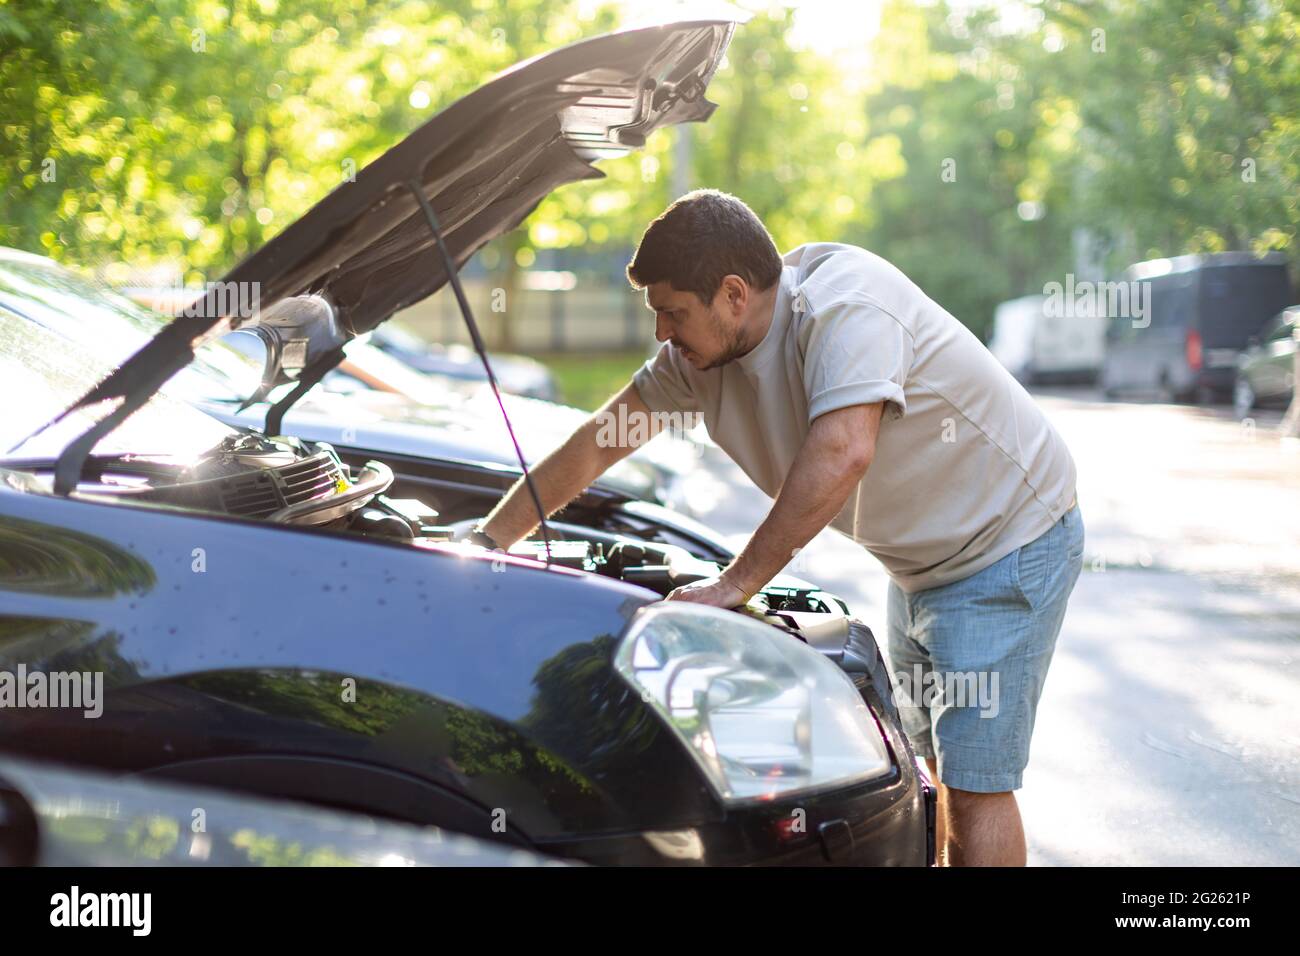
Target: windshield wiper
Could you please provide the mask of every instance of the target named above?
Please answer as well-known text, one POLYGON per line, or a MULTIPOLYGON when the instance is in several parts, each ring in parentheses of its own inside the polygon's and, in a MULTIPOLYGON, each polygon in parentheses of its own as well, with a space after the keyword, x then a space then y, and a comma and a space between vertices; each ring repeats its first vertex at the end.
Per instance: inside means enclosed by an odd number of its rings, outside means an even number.
POLYGON ((442 257, 445 269, 474 348, 485 370, 489 384, 499 407, 521 468, 523 478, 536 509, 545 550, 547 567, 551 564, 551 545, 545 510, 532 478, 502 398, 498 384, 490 363, 487 350, 460 281, 458 270, 447 246, 432 206, 415 180, 410 180, 405 184, 417 201, 442 257))

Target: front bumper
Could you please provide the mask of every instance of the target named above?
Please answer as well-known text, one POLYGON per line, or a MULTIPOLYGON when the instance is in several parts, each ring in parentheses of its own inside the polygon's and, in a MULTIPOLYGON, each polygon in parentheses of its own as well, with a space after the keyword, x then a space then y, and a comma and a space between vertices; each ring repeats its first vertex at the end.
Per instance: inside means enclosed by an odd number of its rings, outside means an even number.
POLYGON ((695 865, 699 866, 788 865, 930 866, 933 859, 933 797, 913 766, 870 788, 854 788, 809 798, 732 810, 719 822, 682 830, 619 834, 537 845, 538 852, 600 865, 695 865))
POLYGON ((637 831, 539 843, 535 849, 543 853, 600 865, 689 865, 700 866, 785 865, 928 866, 934 864, 936 793, 901 730, 888 673, 869 628, 852 620, 849 639, 838 663, 851 675, 886 742, 894 769, 889 775, 851 787, 728 809, 720 819, 693 827, 667 831, 637 831))

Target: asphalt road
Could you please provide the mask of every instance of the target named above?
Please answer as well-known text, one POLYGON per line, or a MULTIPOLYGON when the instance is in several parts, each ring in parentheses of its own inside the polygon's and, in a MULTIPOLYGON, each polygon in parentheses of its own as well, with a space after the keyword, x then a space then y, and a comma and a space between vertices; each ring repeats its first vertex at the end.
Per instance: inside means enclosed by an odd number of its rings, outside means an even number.
MULTIPOLYGON (((1075 589, 1040 705, 1024 787, 1017 793, 1026 825, 1031 865, 1300 865, 1300 488, 1300 442, 1280 442, 1272 432, 1281 414, 1263 413, 1243 425, 1225 409, 1103 402, 1090 391, 1040 393, 1038 400, 1066 439, 1079 469, 1079 501, 1087 530, 1084 571, 1075 589)), ((834 532, 823 532, 789 569, 841 595, 858 616, 883 635, 886 576, 874 557, 834 532)), ((742 544, 771 504, 718 450, 711 449, 691 494, 705 520, 742 544)))

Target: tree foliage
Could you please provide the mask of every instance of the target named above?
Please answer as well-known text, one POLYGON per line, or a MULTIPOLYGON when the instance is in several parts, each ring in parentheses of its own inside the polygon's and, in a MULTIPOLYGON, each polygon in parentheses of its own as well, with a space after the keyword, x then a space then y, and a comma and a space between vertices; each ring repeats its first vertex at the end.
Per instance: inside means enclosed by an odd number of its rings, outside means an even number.
POLYGON ((569 2, 514 0, 504 7, 466 0, 430 4, 413 0, 156 0, 148 5, 121 0, 0 0, 0 116, 0 143, 5 161, 0 167, 0 241, 80 261, 182 261, 194 278, 227 269, 424 120, 514 62, 611 25, 608 12, 581 19, 569 2))
POLYGON ((878 185, 869 213, 854 236, 899 265, 973 328, 986 332, 994 304, 1077 270, 1113 274, 1136 259, 1232 249, 1283 250, 1299 265, 1300 192, 1296 187, 1300 166, 1300 64, 1295 3, 1264 0, 1046 0, 1040 3, 918 5, 899 1, 886 4, 877 44, 880 71, 866 104, 872 138, 896 146, 903 173, 886 187, 878 185))
MULTIPOLYGON (((1088 266, 1111 274, 1136 258, 1225 249, 1283 250, 1300 265, 1300 54, 1296 0, 1028 0, 997 3, 885 0, 868 72, 790 40, 797 10, 764 6, 740 28, 708 94, 720 107, 708 124, 658 133, 638 153, 602 164, 606 178, 565 187, 546 199, 524 227, 485 250, 484 263, 512 276, 546 248, 567 250, 565 261, 609 264, 624 255, 681 181, 736 192, 765 219, 782 249, 815 239, 860 242, 899 265, 941 303, 982 333, 996 303, 1088 266), (679 135, 690 136, 690 150, 673 149, 679 135)), ((453 0, 435 5, 406 0, 0 0, 0 242, 88 265, 179 263, 190 280, 217 276, 436 111, 520 59, 616 26, 618 10, 586 0, 453 0)))

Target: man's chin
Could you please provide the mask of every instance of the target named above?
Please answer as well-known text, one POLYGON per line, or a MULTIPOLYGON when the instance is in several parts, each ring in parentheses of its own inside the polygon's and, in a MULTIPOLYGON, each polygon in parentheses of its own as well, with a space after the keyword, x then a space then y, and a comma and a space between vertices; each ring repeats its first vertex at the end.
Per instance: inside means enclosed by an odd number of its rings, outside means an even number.
POLYGON ((700 371, 706 371, 721 367, 734 360, 737 356, 733 354, 726 354, 711 361, 706 361, 698 353, 691 351, 682 352, 682 357, 695 368, 700 371))
POLYGON ((736 360, 741 355, 734 353, 727 353, 706 364, 695 366, 702 371, 707 371, 722 367, 736 360))

